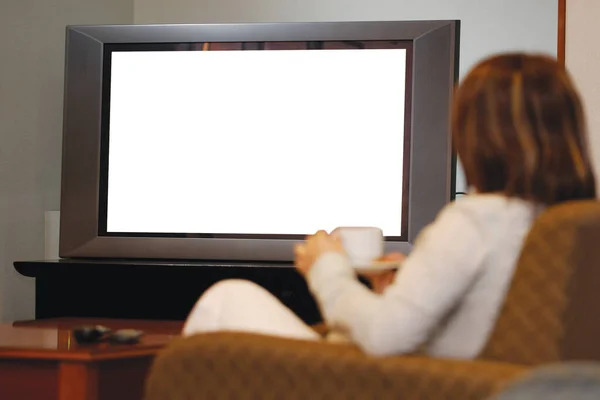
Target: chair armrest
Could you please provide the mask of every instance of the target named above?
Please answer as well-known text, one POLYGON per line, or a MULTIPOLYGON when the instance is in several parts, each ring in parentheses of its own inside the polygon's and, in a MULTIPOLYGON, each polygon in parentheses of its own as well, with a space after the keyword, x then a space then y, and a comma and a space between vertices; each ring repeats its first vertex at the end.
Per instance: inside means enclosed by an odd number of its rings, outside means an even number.
POLYGON ((525 368, 514 365, 477 361, 445 360, 411 356, 379 358, 366 356, 353 346, 294 340, 240 333, 211 333, 177 339, 156 357, 146 385, 146 400, 221 399, 345 399, 401 398, 405 400, 444 399, 477 400, 487 398, 502 385, 525 372, 525 368))

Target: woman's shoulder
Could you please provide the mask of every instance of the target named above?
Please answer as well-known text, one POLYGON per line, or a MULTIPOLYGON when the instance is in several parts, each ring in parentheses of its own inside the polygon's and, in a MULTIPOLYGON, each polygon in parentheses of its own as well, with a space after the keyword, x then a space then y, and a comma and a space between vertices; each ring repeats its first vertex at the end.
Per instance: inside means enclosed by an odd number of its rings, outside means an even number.
MULTIPOLYGON (((500 249, 507 252, 509 248, 518 248, 522 238, 530 228, 531 224, 537 213, 535 205, 531 202, 498 194, 469 194, 450 203, 444 207, 434 222, 428 226, 418 240, 420 245, 430 243, 437 248, 443 243, 451 246, 453 252, 471 254, 476 247, 481 254, 500 249)), ((474 269, 479 264, 473 264, 474 269)), ((467 258, 471 259, 470 254, 467 258)))
POLYGON ((529 221, 533 215, 537 212, 536 206, 531 202, 518 198, 510 197, 500 194, 481 194, 473 193, 458 198, 444 207, 439 216, 440 219, 461 219, 468 220, 478 225, 483 224, 487 226, 496 221, 504 221, 518 219, 523 219, 529 221))
POLYGON ((535 206, 533 202, 516 197, 509 197, 503 194, 497 193, 473 193, 458 197, 448 206, 458 207, 462 209, 485 210, 495 210, 518 209, 530 209, 535 206))

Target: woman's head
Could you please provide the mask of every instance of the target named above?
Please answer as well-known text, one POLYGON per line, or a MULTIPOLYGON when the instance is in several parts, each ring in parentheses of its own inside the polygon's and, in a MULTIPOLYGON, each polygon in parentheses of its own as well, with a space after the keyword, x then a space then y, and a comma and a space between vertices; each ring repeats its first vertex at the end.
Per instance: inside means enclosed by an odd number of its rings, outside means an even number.
POLYGON ((588 150, 585 124, 581 101, 566 71, 553 59, 543 56, 519 54, 506 54, 490 58, 477 65, 464 80, 456 93, 452 115, 453 140, 464 168, 468 184, 483 193, 498 192, 549 205, 563 201, 575 199, 595 198, 595 182, 588 150))

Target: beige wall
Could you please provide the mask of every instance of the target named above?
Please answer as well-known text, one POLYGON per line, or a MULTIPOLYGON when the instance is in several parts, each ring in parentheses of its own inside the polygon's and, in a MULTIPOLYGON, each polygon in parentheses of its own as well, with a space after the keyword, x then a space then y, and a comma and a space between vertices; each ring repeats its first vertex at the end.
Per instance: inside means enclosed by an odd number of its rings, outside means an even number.
POLYGON ((14 269, 12 263, 16 260, 42 259, 44 255, 44 210, 57 210, 59 206, 62 114, 63 71, 65 25, 70 24, 133 23, 133 0, 0 0, 0 100, 0 321, 28 318, 34 317, 34 293, 33 280, 20 276, 14 269))
MULTIPOLYGON (((520 50, 547 53, 555 56, 557 46, 558 0, 350 0, 190 0, 169 0, 167 8, 165 0, 135 0, 135 23, 244 22, 351 20, 382 20, 451 19, 460 19, 462 23, 461 54, 461 76, 480 59, 496 52, 520 50)), ((457 179, 457 191, 465 190, 463 175, 459 172, 457 179)))
MULTIPOLYGON (((575 81, 582 96, 587 114, 591 145, 596 168, 600 167, 600 48, 597 43, 600 36, 600 0, 567 0, 566 49, 566 66, 575 81)), ((597 177, 600 185, 600 176, 597 177)))

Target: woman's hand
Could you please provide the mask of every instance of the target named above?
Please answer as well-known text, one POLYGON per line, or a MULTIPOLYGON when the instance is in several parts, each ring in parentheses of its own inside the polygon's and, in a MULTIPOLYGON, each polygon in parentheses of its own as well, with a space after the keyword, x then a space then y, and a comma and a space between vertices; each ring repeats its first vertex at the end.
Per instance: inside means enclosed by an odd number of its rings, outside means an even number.
MULTIPOLYGON (((370 284, 372 289, 375 293, 382 294, 387 288, 395 280, 396 270, 392 271, 387 271, 382 273, 366 274, 362 275, 368 280, 370 284)), ((379 259, 379 261, 404 261, 406 255, 399 253, 390 253, 379 259)))
POLYGON ((336 252, 343 253, 344 251, 341 242, 335 235, 331 235, 321 229, 316 234, 308 236, 303 244, 297 244, 294 249, 295 255, 295 259, 294 264, 301 274, 306 275, 316 260, 323 254, 329 252, 336 252))

